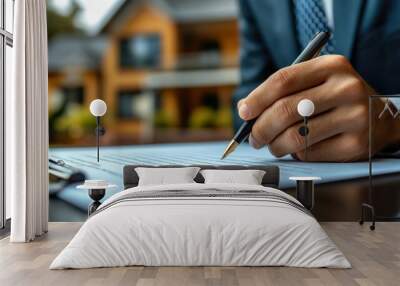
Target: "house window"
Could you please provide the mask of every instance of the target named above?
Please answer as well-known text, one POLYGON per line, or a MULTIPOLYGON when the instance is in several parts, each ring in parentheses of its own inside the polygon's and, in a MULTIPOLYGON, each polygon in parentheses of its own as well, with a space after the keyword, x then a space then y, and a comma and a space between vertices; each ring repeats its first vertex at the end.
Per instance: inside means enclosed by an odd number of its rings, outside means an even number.
POLYGON ((210 108, 214 110, 218 110, 220 106, 219 100, 217 92, 207 92, 203 94, 202 103, 204 106, 210 108))
POLYGON ((121 119, 129 119, 142 120, 148 118, 150 114, 152 114, 154 107, 154 96, 151 94, 136 90, 128 90, 126 91, 121 91, 118 93, 117 110, 117 116, 121 119))
POLYGON ((120 43, 120 66, 123 68, 130 68, 139 69, 156 68, 160 67, 161 59, 161 44, 160 35, 156 34, 149 34, 147 35, 139 35, 129 38, 122 39, 120 43))
POLYGON ((118 96, 118 117, 122 119, 135 119, 134 105, 135 99, 138 95, 137 93, 131 92, 120 92, 118 96))
POLYGON ((11 93, 11 87, 9 83, 11 82, 11 71, 13 63, 11 54, 13 45, 13 26, 14 4, 14 0, 0 0, 0 229, 4 229, 6 221, 10 216, 10 194, 5 191, 5 177, 4 173, 5 171, 4 154, 6 154, 5 145, 5 130, 6 126, 5 121, 5 108, 6 102, 9 98, 11 93))
POLYGON ((200 44, 200 50, 203 52, 208 52, 219 53, 221 52, 221 48, 219 42, 216 40, 206 40, 200 44))
POLYGON ((65 105, 69 106, 72 105, 83 105, 84 101, 84 91, 83 87, 79 86, 77 87, 64 87, 62 90, 63 95, 64 99, 65 105))

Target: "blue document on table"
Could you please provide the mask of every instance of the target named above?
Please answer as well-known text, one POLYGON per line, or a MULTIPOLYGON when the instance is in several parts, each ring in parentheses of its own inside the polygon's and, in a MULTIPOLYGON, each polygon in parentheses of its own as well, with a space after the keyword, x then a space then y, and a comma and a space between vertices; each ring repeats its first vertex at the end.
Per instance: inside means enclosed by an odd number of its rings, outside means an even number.
MULTIPOLYGON (((122 172, 123 166, 139 164, 154 165, 189 165, 193 164, 212 165, 276 165, 280 167, 280 189, 295 187, 295 182, 289 180, 289 176, 318 176, 323 179, 318 183, 324 183, 358 178, 368 176, 368 162, 342 163, 307 163, 296 161, 289 156, 278 159, 271 155, 266 148, 255 150, 247 144, 242 144, 229 157, 221 162, 220 158, 228 142, 220 142, 206 143, 141 145, 110 147, 103 147, 100 151, 100 162, 97 164, 96 148, 51 148, 49 152, 50 158, 61 160, 70 165, 80 169, 86 174, 88 179, 104 179, 119 186, 115 189, 108 192, 106 198, 116 192, 123 190, 122 172)), ((86 211, 90 200, 85 191, 79 190, 72 186, 56 194, 58 197, 86 211)), ((400 172, 400 159, 375 159, 373 163, 373 175, 379 175, 400 172)))

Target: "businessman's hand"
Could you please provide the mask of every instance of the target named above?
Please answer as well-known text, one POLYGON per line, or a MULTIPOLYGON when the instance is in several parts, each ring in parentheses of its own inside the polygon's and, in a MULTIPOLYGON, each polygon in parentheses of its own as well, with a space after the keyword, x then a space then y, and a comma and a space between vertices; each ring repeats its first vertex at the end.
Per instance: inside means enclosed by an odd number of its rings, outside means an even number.
MULTIPOLYGON (((306 98, 312 100, 315 105, 315 111, 313 116, 309 121, 310 132, 308 136, 309 149, 306 160, 313 161, 353 161, 368 158, 368 97, 375 93, 354 69, 344 56, 333 55, 319 57, 309 61, 279 70, 238 103, 239 114, 242 119, 247 120, 260 116, 254 125, 250 137, 250 144, 257 149, 267 145, 271 152, 278 157, 290 154, 299 159, 304 161, 304 138, 297 132, 302 123, 302 119, 297 111, 297 105, 299 101, 306 98)), ((385 147, 400 142, 400 120, 393 120, 388 114, 379 119, 374 115, 374 153, 385 147)), ((380 112, 384 106, 384 102, 378 99, 373 101, 374 109, 380 112)))

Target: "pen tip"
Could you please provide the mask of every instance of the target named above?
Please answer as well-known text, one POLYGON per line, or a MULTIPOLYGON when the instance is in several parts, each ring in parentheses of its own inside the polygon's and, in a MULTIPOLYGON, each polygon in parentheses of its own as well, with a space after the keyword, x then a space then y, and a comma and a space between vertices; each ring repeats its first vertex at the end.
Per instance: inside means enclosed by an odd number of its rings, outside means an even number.
POLYGON ((234 140, 232 140, 228 145, 223 154, 221 158, 222 161, 224 159, 235 150, 238 145, 238 143, 234 140))

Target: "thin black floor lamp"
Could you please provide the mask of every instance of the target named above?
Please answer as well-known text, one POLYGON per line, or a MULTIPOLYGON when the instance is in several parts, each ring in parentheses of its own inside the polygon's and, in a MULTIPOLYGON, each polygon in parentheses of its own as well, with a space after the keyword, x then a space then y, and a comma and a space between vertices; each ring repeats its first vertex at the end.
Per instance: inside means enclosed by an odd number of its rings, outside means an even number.
POLYGON ((90 107, 90 111, 92 115, 96 117, 96 133, 97 153, 97 162, 99 162, 99 158, 100 140, 100 136, 103 136, 105 133, 105 128, 101 126, 100 119, 103 115, 104 116, 107 110, 107 106, 105 102, 102 100, 98 99, 91 101, 90 107))
POLYGON ((388 112, 395 120, 399 116, 399 112, 397 108, 393 107, 388 99, 391 98, 400 98, 400 95, 373 95, 369 97, 369 139, 368 137, 369 143, 369 180, 368 197, 368 201, 361 204, 361 218, 359 222, 361 226, 365 221, 368 212, 370 213, 371 221, 370 230, 375 230, 375 224, 377 216, 376 217, 375 208, 373 202, 372 194, 373 190, 373 173, 372 166, 373 168, 372 141, 373 143, 372 129, 373 125, 372 124, 373 109, 372 100, 382 98, 386 99, 386 103, 383 110, 379 114, 378 118, 381 119, 385 112, 388 112))

